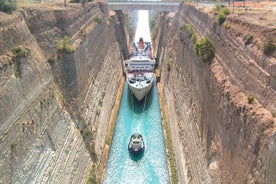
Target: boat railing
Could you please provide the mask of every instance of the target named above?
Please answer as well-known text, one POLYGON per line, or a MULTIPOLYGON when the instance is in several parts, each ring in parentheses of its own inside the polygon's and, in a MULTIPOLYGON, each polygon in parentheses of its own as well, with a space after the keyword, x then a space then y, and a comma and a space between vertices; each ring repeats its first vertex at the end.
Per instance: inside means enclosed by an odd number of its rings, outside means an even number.
POLYGON ((152 73, 155 71, 151 70, 128 70, 128 73, 134 74, 138 74, 136 75, 141 74, 148 73, 152 73))
POLYGON ((135 58, 137 59, 125 60, 124 62, 125 64, 136 65, 155 65, 156 63, 156 61, 155 60, 143 59, 135 58))

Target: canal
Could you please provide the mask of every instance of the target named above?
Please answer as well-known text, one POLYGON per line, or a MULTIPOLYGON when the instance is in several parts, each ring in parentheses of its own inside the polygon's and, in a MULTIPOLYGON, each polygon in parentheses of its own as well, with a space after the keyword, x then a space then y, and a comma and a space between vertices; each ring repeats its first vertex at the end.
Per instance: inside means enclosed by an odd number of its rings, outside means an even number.
MULTIPOLYGON (((140 102, 137 101, 130 91, 126 82, 125 82, 119 110, 116 122, 116 126, 114 132, 106 168, 106 172, 104 178, 104 184, 120 184, 118 183, 131 184, 133 183, 138 184, 152 183, 156 184, 160 183, 164 184, 169 183, 169 177, 167 167, 164 142, 161 120, 160 109, 156 81, 155 81, 151 90, 146 98, 140 102), (139 133, 143 136, 146 147, 143 155, 138 158, 133 158, 133 156, 128 153, 128 145, 130 137, 133 133, 139 133)), ((138 21, 135 36, 136 42, 140 36, 145 40, 150 40, 149 19, 148 11, 138 11, 138 21)))
POLYGON ((169 183, 168 171, 166 161, 163 133, 161 123, 160 109, 156 84, 154 84, 152 89, 149 93, 146 100, 139 102, 136 101, 129 90, 126 81, 125 84, 119 110, 114 134, 108 160, 104 180, 104 184, 125 183, 123 184, 132 183, 140 184, 151 183, 157 184, 160 183, 164 184, 169 183), (145 151, 142 157, 137 159, 133 158, 129 153, 127 148, 130 136, 136 132, 142 134, 146 145, 145 151))

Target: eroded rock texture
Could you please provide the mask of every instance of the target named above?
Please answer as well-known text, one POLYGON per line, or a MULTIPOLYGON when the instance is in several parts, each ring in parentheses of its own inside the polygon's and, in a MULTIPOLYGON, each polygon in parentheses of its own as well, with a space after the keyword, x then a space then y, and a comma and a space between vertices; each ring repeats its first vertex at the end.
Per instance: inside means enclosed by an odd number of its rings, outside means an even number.
POLYGON ((215 18, 192 6, 183 5, 178 13, 163 14, 160 30, 160 42, 158 50, 161 66, 161 81, 165 98, 167 115, 171 127, 180 183, 273 183, 275 179, 275 151, 275 118, 272 114, 275 109, 276 95, 273 82, 274 78, 273 68, 275 63, 275 58, 264 57, 261 52, 255 52, 256 48, 252 46, 245 47, 244 43, 238 36, 234 36, 234 32, 240 29, 247 30, 253 27, 250 31, 255 35, 268 34, 275 35, 275 32, 268 31, 253 24, 241 23, 232 16, 227 19, 228 23, 233 25, 230 30, 218 24, 215 18), (200 37, 207 37, 212 40, 216 48, 216 56, 214 60, 209 62, 203 62, 199 60, 195 53, 191 34, 182 27, 183 22, 193 27, 194 32, 200 37), (254 102, 250 104, 247 98, 250 94, 255 96, 254 102))
POLYGON ((66 8, 60 7, 26 8, 10 15, 1 13, 0 28, 1 33, 0 42, 0 120, 0 183, 86 183, 93 164, 97 165, 101 157, 110 115, 115 99, 119 82, 122 76, 121 63, 124 54, 120 52, 120 45, 125 44, 126 35, 115 36, 115 24, 121 24, 120 27, 125 27, 115 13, 110 17, 105 5, 100 6, 96 3, 87 3, 83 6, 74 3, 66 8), (74 53, 68 54, 57 52, 57 43, 62 40, 65 35, 70 38, 75 49, 74 53), (19 47, 26 52, 23 56, 16 55, 11 51, 19 47))

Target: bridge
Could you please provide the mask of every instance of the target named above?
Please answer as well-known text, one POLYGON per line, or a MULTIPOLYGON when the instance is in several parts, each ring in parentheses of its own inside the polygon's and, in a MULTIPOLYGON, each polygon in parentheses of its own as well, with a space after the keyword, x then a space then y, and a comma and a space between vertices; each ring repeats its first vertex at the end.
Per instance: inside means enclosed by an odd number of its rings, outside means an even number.
POLYGON ((175 12, 178 10, 180 3, 181 2, 170 2, 152 1, 129 1, 121 2, 123 1, 113 2, 108 2, 107 0, 107 3, 108 7, 112 10, 149 10, 161 12, 164 11, 171 12, 175 12))

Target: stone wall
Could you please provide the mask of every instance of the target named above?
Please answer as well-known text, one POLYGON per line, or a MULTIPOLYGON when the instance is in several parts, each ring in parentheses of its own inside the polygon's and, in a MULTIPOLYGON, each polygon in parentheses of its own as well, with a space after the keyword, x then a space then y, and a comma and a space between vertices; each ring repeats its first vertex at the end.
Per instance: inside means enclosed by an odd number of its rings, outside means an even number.
POLYGON ((246 61, 230 50, 240 51, 239 56, 250 57, 252 63, 255 60, 237 46, 226 41, 230 35, 223 28, 216 24, 214 19, 193 7, 185 4, 176 15, 164 14, 161 25, 161 41, 158 50, 161 66, 161 83, 163 87, 166 103, 168 117, 171 127, 180 183, 270 183, 274 181, 275 163, 275 121, 270 111, 275 104, 275 92, 269 85, 270 75, 255 64, 244 66, 246 61), (198 35, 209 37, 214 43, 216 47, 216 58, 211 62, 205 63, 199 60, 194 51, 194 44, 188 33, 180 30, 183 21, 193 26, 198 35), (248 91, 253 92, 255 99, 253 104, 247 102, 248 91), (258 84, 251 84, 252 79, 258 84))

